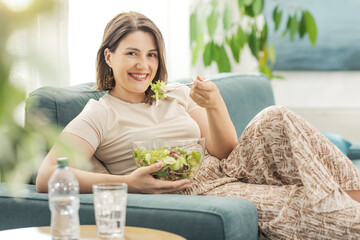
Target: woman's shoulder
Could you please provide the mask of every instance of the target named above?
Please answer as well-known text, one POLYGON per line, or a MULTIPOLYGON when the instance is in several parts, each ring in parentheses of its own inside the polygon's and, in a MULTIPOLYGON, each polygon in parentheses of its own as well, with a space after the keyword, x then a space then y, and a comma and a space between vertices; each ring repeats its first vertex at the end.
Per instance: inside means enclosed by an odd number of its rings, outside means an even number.
POLYGON ((80 115, 81 116, 84 118, 90 118, 95 119, 100 118, 102 119, 108 115, 108 113, 109 107, 105 96, 107 95, 105 95, 98 100, 94 99, 90 99, 85 106, 80 115))
POLYGON ((174 87, 176 87, 176 89, 167 93, 167 97, 180 99, 181 100, 186 100, 189 98, 190 88, 187 86, 180 86, 179 88, 180 83, 174 82, 172 82, 168 84, 167 88, 170 89, 174 87))
POLYGON ((106 111, 107 106, 106 101, 103 100, 103 98, 98 99, 100 100, 90 99, 88 102, 85 106, 83 110, 83 112, 87 112, 91 113, 96 112, 102 113, 106 111))

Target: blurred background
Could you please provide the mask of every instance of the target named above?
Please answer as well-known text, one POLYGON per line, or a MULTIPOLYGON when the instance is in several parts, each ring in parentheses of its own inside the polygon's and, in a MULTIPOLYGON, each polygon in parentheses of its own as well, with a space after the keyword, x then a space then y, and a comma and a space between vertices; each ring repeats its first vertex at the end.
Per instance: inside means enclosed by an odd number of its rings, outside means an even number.
MULTIPOLYGON (((202 55, 207 42, 211 39, 217 44, 223 46, 228 55, 231 66, 230 71, 244 73, 258 72, 260 68, 270 76, 277 104, 286 106, 303 116, 322 131, 336 133, 351 141, 360 141, 360 52, 359 47, 360 37, 359 24, 360 0, 319 0, 315 1, 305 0, 278 1, 274 0, 156 0, 96 0, 92 1, 82 0, 54 0, 52 9, 37 15, 34 24, 29 28, 14 31, 7 45, 8 51, 17 56, 25 56, 36 52, 38 61, 30 63, 20 58, 14 62, 11 72, 11 82, 25 89, 26 94, 42 86, 66 86, 95 81, 95 62, 97 50, 100 45, 104 28, 107 22, 117 14, 124 11, 137 11, 143 13, 155 22, 162 32, 165 39, 169 81, 198 74, 207 75, 226 70, 226 65, 221 69, 215 60, 207 64, 202 55), (260 66, 262 55, 254 56, 254 49, 245 44, 242 48, 239 63, 231 57, 231 46, 224 43, 235 22, 241 22, 245 32, 249 22, 256 24, 261 30, 254 34, 259 36, 265 23, 267 27, 267 43, 271 60, 271 46, 275 48, 274 55, 276 61, 270 65, 271 73, 260 66), (316 40, 313 45, 307 36, 303 38, 293 34, 292 29, 289 25, 288 16, 298 16, 299 36, 301 31, 301 11, 308 11, 312 16, 316 24, 316 40), (278 31, 273 31, 277 22, 273 20, 275 7, 282 11, 282 19, 278 31), (195 16, 202 27, 195 28, 196 32, 205 33, 196 40, 191 35, 194 28, 191 18, 195 16), (245 7, 245 13, 239 10, 240 4, 248 4, 253 3, 252 13, 245 7), (216 23, 214 35, 204 34, 216 23), (201 47, 193 42, 201 41, 201 47)), ((32 0, 0 0, 4 4, 14 11, 20 12, 30 4, 32 0)), ((16 114, 17 121, 21 122, 23 118, 23 105, 20 105, 16 114)), ((251 33, 246 38, 251 42, 251 33)))

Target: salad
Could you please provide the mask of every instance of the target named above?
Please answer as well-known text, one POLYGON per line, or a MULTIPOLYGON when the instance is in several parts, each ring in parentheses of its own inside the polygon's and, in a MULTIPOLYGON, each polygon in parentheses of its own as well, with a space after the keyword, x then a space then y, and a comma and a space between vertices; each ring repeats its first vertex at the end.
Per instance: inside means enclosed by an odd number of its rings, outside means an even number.
POLYGON ((143 147, 138 147, 132 152, 136 163, 139 167, 146 166, 153 164, 157 162, 163 162, 163 168, 157 172, 152 174, 156 178, 167 180, 176 180, 186 178, 192 178, 195 173, 198 169, 200 165, 201 157, 201 152, 193 151, 189 153, 182 148, 176 147, 171 150, 165 147, 153 149, 148 151, 143 147))
POLYGON ((163 100, 164 99, 167 97, 166 92, 166 84, 163 82, 159 80, 157 80, 156 83, 150 83, 150 86, 155 94, 151 96, 156 99, 155 106, 158 106, 160 104, 160 100, 159 99, 163 100))

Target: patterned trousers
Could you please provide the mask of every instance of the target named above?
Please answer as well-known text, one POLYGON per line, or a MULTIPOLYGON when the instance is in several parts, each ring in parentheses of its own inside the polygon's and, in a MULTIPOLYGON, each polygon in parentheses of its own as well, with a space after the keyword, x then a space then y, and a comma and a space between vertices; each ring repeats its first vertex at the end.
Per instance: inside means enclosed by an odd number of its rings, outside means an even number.
POLYGON ((208 154, 204 158, 199 171, 192 181, 191 187, 180 194, 235 197, 249 200, 257 206, 259 218, 259 238, 272 239, 360 239, 360 204, 345 193, 346 190, 360 190, 360 172, 344 154, 315 128, 299 116, 284 107, 278 106, 273 106, 265 109, 256 116, 245 129, 232 153, 225 159, 220 160, 208 154))

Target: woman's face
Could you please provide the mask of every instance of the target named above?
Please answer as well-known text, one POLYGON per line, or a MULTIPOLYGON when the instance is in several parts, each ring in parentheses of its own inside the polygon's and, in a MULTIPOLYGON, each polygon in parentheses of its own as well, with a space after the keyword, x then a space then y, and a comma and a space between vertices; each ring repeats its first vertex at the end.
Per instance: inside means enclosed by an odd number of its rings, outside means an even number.
POLYGON ((112 53, 107 49, 104 50, 105 59, 110 67, 112 68, 116 84, 114 88, 109 92, 114 96, 128 102, 134 103, 143 102, 145 95, 145 91, 148 87, 150 83, 154 78, 157 72, 159 62, 158 57, 158 50, 155 43, 154 37, 149 32, 137 31, 128 34, 122 39, 114 53, 112 53))

